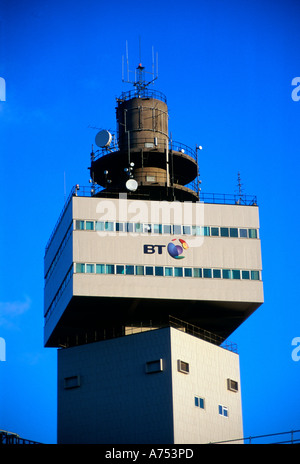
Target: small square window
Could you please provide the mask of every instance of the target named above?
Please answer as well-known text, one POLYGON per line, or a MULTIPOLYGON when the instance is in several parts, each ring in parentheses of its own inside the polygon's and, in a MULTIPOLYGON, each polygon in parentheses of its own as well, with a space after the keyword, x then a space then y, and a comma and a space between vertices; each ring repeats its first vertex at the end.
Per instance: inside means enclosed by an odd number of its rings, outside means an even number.
POLYGON ((240 274, 240 270, 232 270, 232 278, 236 280, 241 278, 240 274))
POLYGON ((108 231, 113 231, 114 229, 114 223, 112 222, 105 222, 105 230, 108 231))
POLYGON ((86 264, 86 273, 94 273, 95 267, 95 265, 93 264, 86 264))
POLYGON ((83 263, 76 263, 76 273, 85 273, 85 264, 83 263))
POLYGON ((248 236, 248 234, 247 229, 240 229, 239 232, 239 236, 242 238, 247 238, 248 236))
POLYGON ((173 234, 175 234, 180 235, 181 233, 181 225, 173 225, 173 234))
POLYGON ((219 269, 213 269, 213 278, 221 278, 221 270, 219 269))
POLYGON ((146 233, 151 233, 152 229, 152 228, 151 224, 144 224, 143 227, 143 232, 146 233))
POLYGON ((124 274, 124 265, 116 265, 116 274, 124 274))
POLYGON ((165 267, 165 276, 173 276, 173 268, 171 267, 165 267))
POLYGON ((207 226, 202 226, 204 227, 200 227, 200 235, 203 236, 209 236, 210 234, 210 228, 207 226))
POLYGON ((134 275, 134 266, 132 265, 126 265, 126 275, 134 275))
POLYGON ((153 267, 151 266, 146 266, 146 274, 147 276, 152 275, 153 275, 153 267))
POLYGON ((95 224, 95 229, 98 231, 104 231, 104 222, 97 221, 95 224))
POLYGON ((236 392, 238 391, 238 382, 231 379, 227 379, 227 389, 231 391, 236 392))
POLYGON ((142 233, 143 229, 143 225, 139 223, 135 223, 134 227, 135 231, 135 232, 140 233, 142 233))
POLYGON ((162 234, 162 224, 153 224, 153 232, 157 234, 162 234))
POLYGON ((223 273, 223 279, 230 279, 232 278, 232 274, 231 270, 227 269, 223 269, 222 275, 223 273))
POLYGON ((156 266, 155 269, 155 276, 163 276, 163 267, 161 266, 156 266))
POLYGON ((166 234, 171 234, 171 225, 163 225, 163 233, 166 234))
POLYGON ((144 266, 136 266, 136 275, 144 275, 144 266))
POLYGON ((92 221, 86 221, 86 230, 94 230, 94 222, 92 221))
POLYGON ((114 265, 108 264, 106 266, 106 274, 114 274, 115 270, 114 269, 114 265))
POLYGON ((64 388, 66 389, 70 389, 80 387, 80 377, 78 374, 77 376, 65 377, 64 380, 64 388))
POLYGON ((238 229, 236 228, 230 228, 230 237, 238 237, 238 229))
POLYGON ((211 278, 212 276, 212 270, 210 269, 203 269, 203 277, 206 278, 211 278))
POLYGON ((192 226, 192 235, 200 236, 200 226, 192 226))
POLYGON ((186 374, 189 374, 189 363, 185 362, 181 360, 178 360, 178 366, 177 364, 178 370, 178 371, 186 374))
POLYGON ((161 372, 163 371, 163 360, 161 359, 156 360, 147 362, 146 363, 146 373, 149 374, 161 372))
POLYGON ((259 271, 251 271, 251 280, 260 280, 260 275, 259 271))
POLYGON ((218 406, 219 414, 220 415, 221 415, 225 417, 228 417, 228 408, 224 406, 220 405, 218 406))
POLYGON ((201 278, 202 276, 202 269, 200 268, 194 268, 193 271, 193 276, 196 277, 201 278))
POLYGON ((219 236, 219 228, 217 227, 211 227, 211 236, 219 236))
POLYGON ((224 227, 222 227, 220 228, 221 236, 222 237, 229 237, 229 229, 224 227))
POLYGON ((126 232, 133 232, 133 223, 126 223, 126 232))
POLYGON ((257 230, 255 229, 250 229, 249 228, 248 233, 249 238, 257 238, 257 230))
POLYGON ((105 265, 103 264, 96 264, 96 273, 99 274, 105 274, 105 265))
POLYGON ((116 231, 118 232, 122 232, 124 229, 124 224, 122 223, 118 223, 117 221, 116 226, 116 231))
POLYGON ((183 275, 183 269, 179 267, 175 267, 174 270, 174 276, 177 277, 182 277, 183 275))
POLYGON ((75 222, 75 226, 76 230, 84 230, 84 221, 80 220, 76 220, 75 222))
POLYGON ((191 233, 191 226, 183 226, 183 234, 185 234, 190 235, 191 233))
POLYGON ((192 277, 192 268, 184 268, 184 276, 187 277, 192 277))
POLYGON ((249 280, 250 278, 250 273, 249 271, 243 270, 242 273, 242 279, 245 280, 249 280))

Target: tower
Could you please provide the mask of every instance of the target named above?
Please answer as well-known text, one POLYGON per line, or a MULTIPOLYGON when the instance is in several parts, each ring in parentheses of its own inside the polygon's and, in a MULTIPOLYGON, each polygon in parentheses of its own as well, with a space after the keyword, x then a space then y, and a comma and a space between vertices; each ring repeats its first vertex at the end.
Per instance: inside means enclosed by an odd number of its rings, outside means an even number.
POLYGON ((45 253, 44 328, 45 347, 58 347, 58 443, 202 443, 243 437, 239 360, 235 347, 225 343, 231 333, 263 303, 263 292, 258 209, 256 199, 243 196, 218 196, 199 194, 197 151, 170 139, 167 99, 163 94, 150 88, 151 81, 145 80, 145 69, 140 62, 132 88, 118 97, 116 109, 117 132, 102 130, 94 138, 98 148, 90 153, 90 187, 74 186, 48 242, 45 253))

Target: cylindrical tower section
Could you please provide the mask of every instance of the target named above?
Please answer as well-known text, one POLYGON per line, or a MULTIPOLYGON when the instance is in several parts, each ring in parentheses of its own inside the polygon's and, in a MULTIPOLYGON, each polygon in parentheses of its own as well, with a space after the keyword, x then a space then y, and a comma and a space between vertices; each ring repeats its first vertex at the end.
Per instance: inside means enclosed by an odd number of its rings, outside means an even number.
POLYGON ((155 98, 141 97, 137 97, 127 100, 123 100, 119 99, 117 109, 118 139, 119 148, 123 151, 139 149, 156 148, 159 150, 164 150, 168 141, 168 108, 165 102, 155 98))

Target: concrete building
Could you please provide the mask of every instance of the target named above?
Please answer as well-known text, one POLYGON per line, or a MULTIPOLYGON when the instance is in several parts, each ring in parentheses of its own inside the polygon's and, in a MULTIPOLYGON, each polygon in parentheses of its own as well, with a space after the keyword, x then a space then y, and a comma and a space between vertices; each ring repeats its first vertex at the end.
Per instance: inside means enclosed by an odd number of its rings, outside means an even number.
POLYGON ((224 340, 263 303, 263 289, 258 207, 255 197, 227 196, 219 197, 200 195, 197 151, 170 140, 168 134, 168 111, 165 97, 158 92, 150 91, 142 76, 144 67, 138 66, 139 77, 134 90, 123 94, 117 101, 117 137, 107 131, 100 131, 96 137, 97 151, 91 153, 91 180, 89 188, 74 186, 46 247, 45 260, 44 334, 46 347, 58 347, 58 443, 203 443, 243 437, 239 356, 225 347, 224 340))

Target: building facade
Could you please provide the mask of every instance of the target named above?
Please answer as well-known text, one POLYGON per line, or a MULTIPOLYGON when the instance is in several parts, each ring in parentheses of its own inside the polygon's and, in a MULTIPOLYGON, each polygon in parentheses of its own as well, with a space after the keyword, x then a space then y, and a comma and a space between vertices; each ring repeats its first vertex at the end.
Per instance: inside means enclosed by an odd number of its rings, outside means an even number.
POLYGON ((91 153, 90 188, 74 186, 46 247, 44 262, 45 281, 44 302, 44 329, 45 347, 58 347, 58 443, 203 443, 243 437, 238 353, 225 349, 223 341, 263 303, 263 291, 259 215, 256 199, 233 196, 216 197, 200 195, 198 174, 197 151, 172 141, 168 135, 168 111, 165 96, 150 90, 140 77, 134 90, 121 95, 117 102, 117 136, 102 130, 96 136, 97 151, 91 153))

